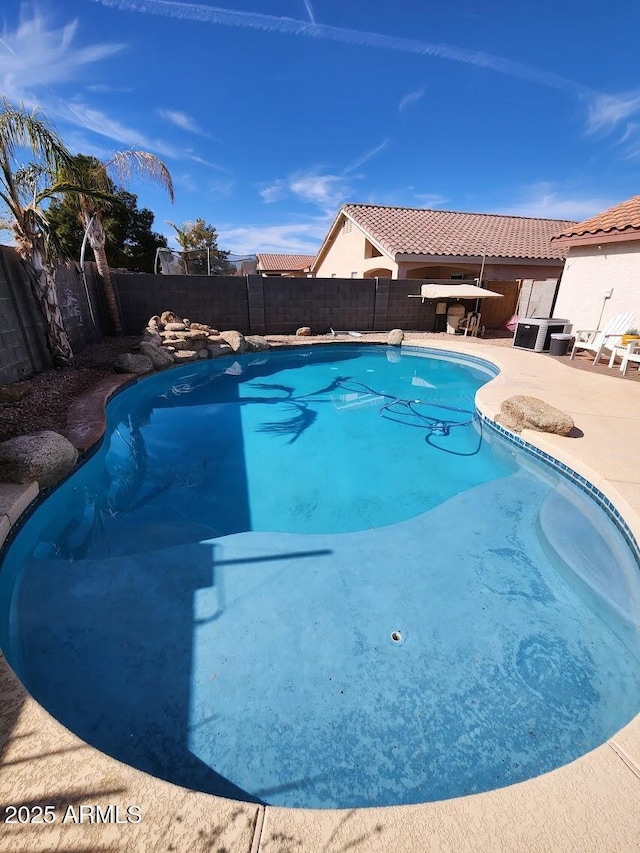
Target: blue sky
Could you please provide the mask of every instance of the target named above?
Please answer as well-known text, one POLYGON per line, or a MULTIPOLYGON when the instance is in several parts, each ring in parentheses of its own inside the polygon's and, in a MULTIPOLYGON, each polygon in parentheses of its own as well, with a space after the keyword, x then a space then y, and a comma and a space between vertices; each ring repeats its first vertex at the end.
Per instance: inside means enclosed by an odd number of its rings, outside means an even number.
POLYGON ((640 67, 636 37, 640 29, 640 4, 560 4, 555 0, 528 2, 437 0, 350 0, 234 0, 220 6, 164 0, 46 0, 32 5, 5 0, 0 13, 0 92, 13 100, 41 106, 73 150, 104 157, 127 148, 148 149, 164 159, 174 178, 177 198, 173 207, 159 189, 139 183, 130 187, 156 215, 155 228, 173 239, 167 218, 181 223, 201 216, 219 229, 219 247, 236 252, 315 252, 341 202, 357 202, 582 219, 640 192, 640 67))

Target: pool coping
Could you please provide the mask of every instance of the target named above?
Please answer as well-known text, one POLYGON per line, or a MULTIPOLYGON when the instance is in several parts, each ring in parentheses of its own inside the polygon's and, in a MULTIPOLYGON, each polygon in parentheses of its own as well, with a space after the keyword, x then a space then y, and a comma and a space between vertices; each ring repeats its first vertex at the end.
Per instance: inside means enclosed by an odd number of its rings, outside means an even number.
MULTIPOLYGON (((340 851, 495 850, 630 851, 640 849, 640 822, 636 815, 640 792, 640 715, 603 745, 557 770, 509 787, 457 799, 419 805, 351 810, 309 810, 250 805, 182 789, 129 767, 87 745, 51 717, 27 693, 2 658, 0 664, 3 687, 0 722, 14 729, 0 769, 0 783, 7 803, 58 801, 61 811, 66 802, 117 803, 123 809, 137 801, 143 812, 142 822, 113 825, 55 823, 47 827, 9 826, 7 851, 45 850, 64 845, 64 850, 205 850, 217 845, 238 853, 282 853, 290 851, 340 851)), ((633 432, 640 419, 640 389, 636 383, 617 382, 608 377, 575 370, 538 354, 459 340, 414 342, 407 336, 406 349, 427 349, 480 358, 501 371, 476 394, 476 406, 484 421, 493 428, 501 400, 518 392, 540 397, 570 413, 585 435, 579 440, 526 431, 519 438, 509 433, 508 438, 554 460, 588 482, 618 512, 636 543, 640 538, 640 467, 633 432)), ((94 402, 102 406, 102 432, 104 428, 104 406, 117 391, 137 380, 118 376, 116 388, 93 389, 94 402)), ((100 443, 101 435, 83 448, 85 459, 100 443)), ((339 341, 326 344, 368 344, 371 340, 339 341)), ((97 431, 101 418, 94 413, 92 430, 97 431)))

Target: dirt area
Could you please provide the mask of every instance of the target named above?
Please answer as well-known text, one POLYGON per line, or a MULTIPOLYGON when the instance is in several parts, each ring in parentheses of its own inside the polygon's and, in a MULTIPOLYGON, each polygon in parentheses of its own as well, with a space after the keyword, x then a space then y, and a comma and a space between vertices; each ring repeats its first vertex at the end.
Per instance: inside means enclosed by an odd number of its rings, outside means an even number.
MULTIPOLYGON (((0 442, 15 436, 45 430, 62 431, 65 426, 69 403, 103 378, 113 374, 113 361, 118 354, 129 351, 139 343, 139 337, 108 338, 88 346, 76 356, 72 366, 63 370, 47 370, 27 380, 15 384, 10 387, 29 391, 19 402, 0 404, 0 442)), ((304 345, 322 342, 374 343, 386 341, 387 333, 365 333, 358 339, 347 334, 298 337, 291 335, 268 335, 267 339, 274 345, 304 345)), ((582 355, 571 361, 566 357, 553 357, 576 369, 585 369, 615 378, 624 379, 618 370, 609 369, 606 360, 594 368, 591 357, 582 355)), ((512 335, 508 331, 488 332, 484 338, 466 338, 466 342, 506 347, 512 345, 512 335)), ((445 341, 452 339, 445 333, 409 332, 404 336, 407 342, 435 340, 445 341)), ((632 367, 628 372, 626 380, 640 382, 640 372, 632 367)), ((551 356, 541 354, 536 357, 547 358, 551 356)))
POLYGON ((89 345, 75 356, 72 366, 61 370, 51 369, 42 372, 29 379, 10 385, 11 389, 22 389, 27 391, 26 396, 14 403, 0 403, 0 442, 16 436, 46 430, 61 432, 66 424, 66 415, 70 401, 90 388, 99 380, 114 373, 113 362, 118 354, 126 352, 139 343, 140 337, 107 338, 98 343, 89 345))

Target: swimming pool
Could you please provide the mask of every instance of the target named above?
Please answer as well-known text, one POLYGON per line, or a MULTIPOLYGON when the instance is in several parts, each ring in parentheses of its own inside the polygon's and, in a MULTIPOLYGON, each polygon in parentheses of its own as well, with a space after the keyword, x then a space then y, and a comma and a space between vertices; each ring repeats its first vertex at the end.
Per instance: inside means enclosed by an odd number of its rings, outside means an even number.
POLYGON ((481 425, 474 415, 473 394, 494 372, 477 362, 382 348, 334 347, 225 358, 156 375, 123 392, 111 403, 105 440, 97 453, 32 515, 8 551, 0 575, 3 650, 25 684, 50 712, 91 744, 135 766, 180 784, 243 799, 293 806, 344 807, 426 801, 499 787, 561 765, 598 745, 633 716, 640 705, 638 569, 621 534, 600 508, 564 478, 481 425))

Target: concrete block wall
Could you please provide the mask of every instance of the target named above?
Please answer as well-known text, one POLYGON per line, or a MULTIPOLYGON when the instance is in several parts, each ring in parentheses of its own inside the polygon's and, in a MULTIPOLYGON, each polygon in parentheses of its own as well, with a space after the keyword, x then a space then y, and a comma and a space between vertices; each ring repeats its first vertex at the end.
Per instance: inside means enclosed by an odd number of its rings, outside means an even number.
POLYGON ((422 303, 422 299, 410 298, 409 294, 419 295, 422 282, 419 280, 402 279, 389 281, 389 288, 386 329, 398 328, 406 330, 420 330, 429 331, 433 330, 435 322, 435 303, 431 301, 422 303))
POLYGON ((278 334, 292 334, 301 326, 310 326, 313 333, 324 334, 332 327, 336 330, 352 330, 357 331, 372 330, 374 326, 376 283, 374 279, 336 279, 265 277, 263 283, 264 320, 267 333, 278 334))
POLYGON ((111 334, 112 330, 107 315, 101 285, 95 264, 86 263, 85 268, 86 288, 81 274, 75 264, 60 265, 56 272, 56 285, 58 293, 58 299, 66 331, 74 352, 79 352, 88 344, 98 341, 106 334, 111 334), (90 310, 89 299, 92 305, 90 310))
POLYGON ((0 246, 0 385, 21 380, 48 367, 50 361, 46 347, 41 317, 32 296, 28 279, 17 254, 12 248, 0 246))
MULTIPOLYGON (((13 247, 0 246, 0 383, 9 383, 21 380, 50 366, 51 362, 47 348, 42 317, 32 294, 31 287, 26 271, 13 247)), ((86 264, 87 290, 75 265, 60 265, 55 273, 59 302, 64 323, 73 349, 77 353, 88 343, 98 340, 105 334, 104 309, 101 299, 101 288, 94 264, 86 264), (92 323, 87 296, 88 290, 97 326, 92 323)))
POLYGON ((125 334, 140 334, 151 316, 170 310, 184 318, 209 324, 220 331, 234 329, 244 333, 250 333, 247 282, 245 277, 182 276, 118 273, 112 273, 112 278, 118 294, 125 334))

